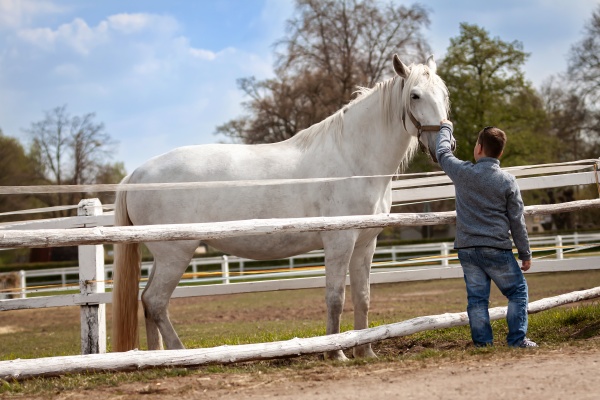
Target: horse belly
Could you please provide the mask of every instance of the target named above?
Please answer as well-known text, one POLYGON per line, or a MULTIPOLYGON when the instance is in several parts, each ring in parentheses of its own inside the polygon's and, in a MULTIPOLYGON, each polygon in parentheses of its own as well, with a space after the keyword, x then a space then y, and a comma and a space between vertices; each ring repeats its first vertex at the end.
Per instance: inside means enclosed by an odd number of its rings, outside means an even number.
MULTIPOLYGON (((293 218, 317 215, 299 201, 301 196, 293 195, 286 196, 276 190, 241 188, 226 188, 218 191, 208 190, 193 191, 185 190, 170 192, 156 192, 152 193, 132 192, 128 195, 128 208, 132 222, 136 225, 223 222, 238 220, 282 218, 293 218)), ((203 241, 208 245, 222 252, 240 257, 260 260, 277 259, 304 253, 323 247, 320 234, 312 232, 304 233, 288 233, 283 232, 266 235, 254 235, 203 241)))
POLYGON ((308 252, 312 250, 319 249, 323 247, 321 238, 319 233, 278 233, 272 235, 250 236, 205 241, 205 243, 225 253, 244 258, 259 260, 270 260, 284 258, 308 252))

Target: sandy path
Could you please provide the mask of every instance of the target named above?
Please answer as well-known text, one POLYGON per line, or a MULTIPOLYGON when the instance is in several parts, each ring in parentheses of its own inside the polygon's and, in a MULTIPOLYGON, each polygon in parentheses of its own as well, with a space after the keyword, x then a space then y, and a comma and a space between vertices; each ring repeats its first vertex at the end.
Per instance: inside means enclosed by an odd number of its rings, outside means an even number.
POLYGON ((124 384, 118 386, 50 394, 42 397, 17 396, 21 398, 88 399, 159 399, 163 400, 186 399, 306 399, 310 400, 341 399, 507 399, 549 400, 554 399, 600 399, 600 349, 569 347, 564 349, 528 350, 523 354, 488 354, 458 362, 428 360, 423 362, 385 362, 363 365, 344 366, 321 363, 315 367, 304 370, 285 368, 275 372, 215 373, 198 372, 184 377, 162 379, 158 381, 124 384))

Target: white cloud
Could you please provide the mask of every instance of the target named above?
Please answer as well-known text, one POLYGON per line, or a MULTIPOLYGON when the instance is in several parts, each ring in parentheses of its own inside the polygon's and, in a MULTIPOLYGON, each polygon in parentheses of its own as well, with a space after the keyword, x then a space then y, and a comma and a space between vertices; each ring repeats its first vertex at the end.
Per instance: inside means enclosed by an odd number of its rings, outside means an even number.
POLYGON ((151 75, 156 74, 168 67, 167 64, 161 60, 154 58, 142 62, 137 64, 132 67, 132 70, 134 74, 142 77, 151 75))
POLYGON ((0 29, 15 29, 28 24, 37 16, 40 15, 60 13, 64 11, 64 8, 57 5, 50 1, 42 0, 0 0, 0 29))
POLYGON ((132 14, 122 13, 120 14, 112 15, 107 18, 108 25, 113 29, 124 34, 131 34, 149 30, 159 31, 165 33, 170 33, 179 29, 179 25, 175 19, 169 16, 165 16, 143 13, 136 13, 132 14))
POLYGON ((108 39, 107 30, 108 26, 105 21, 100 22, 97 27, 90 27, 83 19, 77 18, 70 23, 61 25, 55 30, 48 28, 20 29, 17 33, 18 37, 27 42, 45 50, 50 51, 54 50, 57 45, 64 45, 83 55, 89 54, 92 48, 102 43, 106 43, 108 39))
POLYGON ((141 13, 133 14, 122 13, 110 16, 93 27, 88 25, 82 18, 75 18, 72 22, 63 24, 55 29, 45 27, 41 28, 35 28, 21 29, 17 31, 18 37, 24 41, 48 51, 53 51, 58 46, 65 46, 83 55, 89 54, 95 47, 115 41, 118 37, 127 36, 139 33, 154 33, 161 37, 170 37, 178 28, 177 22, 173 17, 141 13))
POLYGON ((189 53, 192 57, 204 60, 212 61, 213 60, 217 57, 217 54, 211 51, 207 50, 190 47, 188 51, 189 51, 189 53))

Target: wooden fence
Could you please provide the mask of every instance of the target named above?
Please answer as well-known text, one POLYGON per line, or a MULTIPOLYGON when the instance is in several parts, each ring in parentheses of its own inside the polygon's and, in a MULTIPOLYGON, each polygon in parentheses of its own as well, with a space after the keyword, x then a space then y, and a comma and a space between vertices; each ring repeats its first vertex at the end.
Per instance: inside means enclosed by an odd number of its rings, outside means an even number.
MULTIPOLYGON (((0 311, 77 305, 81 307, 82 354, 105 353, 106 347, 105 303, 111 303, 111 294, 105 292, 103 244, 193 239, 202 240, 248 235, 260 235, 279 232, 302 232, 396 226, 416 226, 455 223, 455 212, 386 214, 379 215, 232 221, 217 223, 113 227, 113 214, 103 214, 101 205, 96 198, 81 201, 78 208, 78 217, 20 222, 0 225, 0 248, 45 247, 79 245, 79 294, 50 296, 34 298, 0 300, 0 311)), ((597 184, 596 160, 585 160, 581 162, 512 168, 508 170, 519 177, 517 181, 522 190, 581 185, 597 184)), ((453 198, 454 188, 446 177, 438 173, 414 175, 394 182, 393 198, 395 204, 406 204, 416 200, 424 201, 453 198)), ((183 297, 245 292, 324 287, 324 277, 315 277, 284 280, 177 288, 173 297, 183 297)), ((396 282, 410 280, 451 278, 461 277, 462 273, 458 265, 432 268, 416 268, 404 271, 373 273, 371 283, 396 282)), ((528 206, 525 211, 526 215, 536 215, 568 212, 600 207, 600 198, 559 204, 528 206)), ((582 269, 599 269, 598 259, 583 258, 570 260, 543 260, 536 263, 535 272, 582 269)), ((20 193, 28 189, 3 187, 0 193, 20 193)), ((203 186, 204 182, 185 185, 203 186)), ((31 192, 42 189, 30 188, 31 192)), ((79 191, 87 188, 77 187, 79 191)))
MULTIPOLYGON (((267 280, 321 276, 325 274, 323 250, 315 250, 310 252, 270 262, 266 266, 264 261, 260 261, 232 256, 197 257, 192 259, 188 268, 181 280, 181 284, 192 284, 197 285, 221 283, 232 283, 238 281, 267 280)), ((404 271, 424 266, 428 269, 438 266, 447 267, 458 259, 455 253, 449 254, 453 246, 453 242, 430 242, 419 244, 407 244, 388 246, 378 246, 375 250, 372 267, 372 273, 389 272, 400 269, 404 271)), ((29 295, 37 296, 50 295, 67 290, 75 290, 79 283, 79 266, 32 270, 24 270, 7 274, 12 277, 11 282, 14 286, 15 276, 22 283, 15 288, 0 288, 0 297, 10 295, 8 298, 25 298, 29 295)), ((535 259, 543 253, 544 258, 563 259, 589 246, 596 246, 600 241, 600 233, 576 233, 550 236, 536 235, 530 238, 530 245, 535 259), (555 251, 549 252, 549 247, 555 251)), ((141 287, 149 276, 153 265, 151 261, 141 263, 141 287)), ((109 288, 113 270, 113 264, 106 264, 104 278, 109 288)), ((4 275, 0 273, 0 287, 4 275)))
MULTIPOLYGON (((0 361, 0 379, 11 380, 19 380, 37 377, 59 376, 69 373, 85 373, 105 371, 120 371, 137 370, 160 367, 196 367, 208 364, 228 364, 247 361, 272 359, 284 357, 295 357, 306 354, 322 353, 328 351, 342 350, 395 337, 404 336, 428 330, 468 325, 468 317, 466 312, 419 317, 404 321, 356 331, 349 331, 337 334, 307 338, 295 338, 290 340, 266 343, 239 345, 229 345, 212 348, 174 350, 142 351, 135 350, 127 352, 103 354, 94 354, 33 359, 0 361)), ((535 301, 529 304, 528 313, 532 314, 566 304, 600 297, 600 286, 592 289, 574 292, 535 301)), ((490 310, 490 320, 497 320, 506 317, 507 307, 497 307, 490 310)))

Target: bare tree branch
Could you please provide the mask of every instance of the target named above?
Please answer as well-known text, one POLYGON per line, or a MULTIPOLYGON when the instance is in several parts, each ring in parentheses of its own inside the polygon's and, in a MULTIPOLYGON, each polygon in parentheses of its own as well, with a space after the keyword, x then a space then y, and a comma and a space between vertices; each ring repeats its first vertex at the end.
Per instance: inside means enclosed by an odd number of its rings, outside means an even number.
POLYGON ((329 116, 351 100, 357 86, 371 86, 391 75, 389 61, 394 53, 400 53, 405 61, 422 61, 426 58, 429 47, 423 38, 422 31, 430 23, 427 11, 419 5, 408 6, 365 0, 296 0, 296 15, 287 22, 287 35, 275 44, 276 61, 275 66, 276 78, 258 82, 255 78, 245 78, 238 81, 239 86, 250 99, 243 104, 249 114, 219 126, 216 131, 236 141, 248 143, 263 143, 283 140, 329 116))

